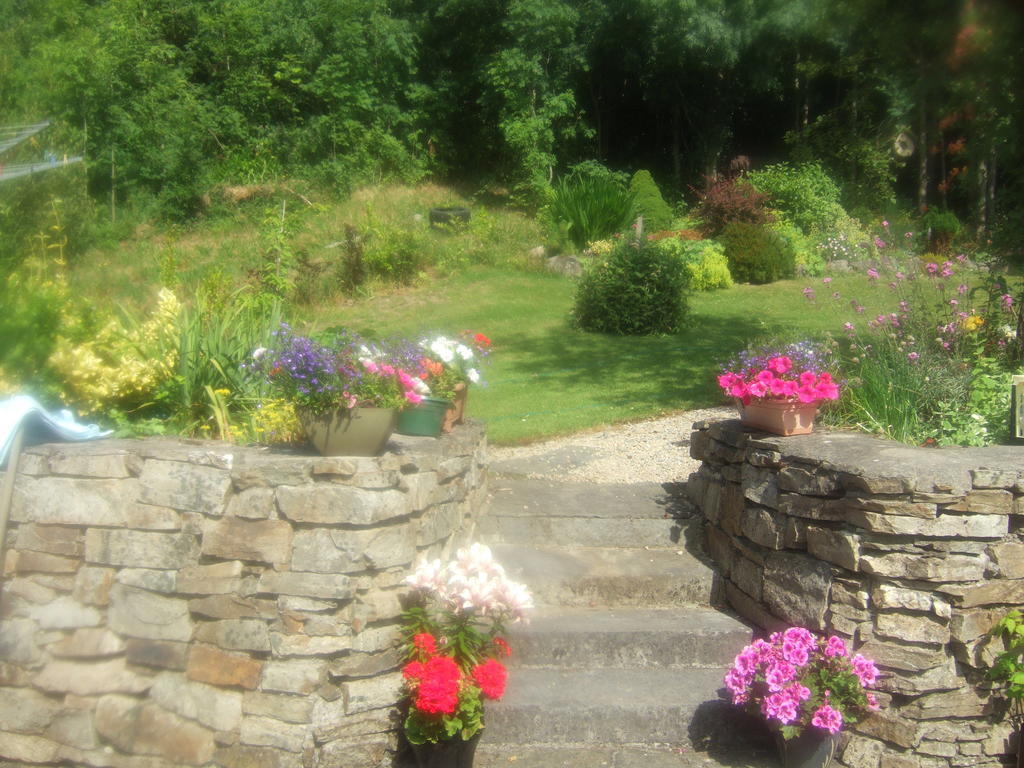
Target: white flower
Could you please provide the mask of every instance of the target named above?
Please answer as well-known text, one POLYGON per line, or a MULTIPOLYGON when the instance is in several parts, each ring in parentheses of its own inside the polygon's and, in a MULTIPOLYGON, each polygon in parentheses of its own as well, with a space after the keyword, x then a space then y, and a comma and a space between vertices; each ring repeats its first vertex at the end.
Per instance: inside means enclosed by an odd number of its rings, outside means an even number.
POLYGON ((252 358, 257 361, 261 359, 267 352, 267 348, 263 347, 258 347, 252 354, 252 358))
POLYGON ((468 369, 466 374, 470 381, 475 384, 480 382, 480 376, 479 372, 475 369, 468 369))
POLYGON ((467 361, 471 360, 473 357, 473 351, 468 347, 462 344, 458 344, 455 348, 456 353, 464 360, 467 361))
POLYGON ((439 337, 430 344, 429 349, 440 358, 444 363, 451 363, 455 355, 453 342, 443 337, 439 337))

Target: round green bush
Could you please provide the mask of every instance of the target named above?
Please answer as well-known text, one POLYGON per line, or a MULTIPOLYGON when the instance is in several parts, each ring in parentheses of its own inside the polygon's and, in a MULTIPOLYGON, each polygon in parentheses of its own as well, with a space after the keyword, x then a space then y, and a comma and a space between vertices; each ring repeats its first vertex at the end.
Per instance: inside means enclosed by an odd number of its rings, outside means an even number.
POLYGON ((797 274, 805 276, 819 276, 825 272, 825 260, 822 250, 817 247, 816 243, 793 224, 785 221, 778 221, 770 225, 770 229, 784 239, 794 254, 795 269, 797 274))
POLYGON ((678 331, 686 317, 687 305, 685 291, 687 279, 682 261, 647 241, 635 242, 624 237, 605 258, 594 261, 581 277, 577 285, 573 317, 578 326, 587 331, 626 335, 672 334, 678 331))
POLYGON ((795 272, 795 255, 793 249, 785 239, 776 232, 763 226, 742 222, 733 222, 726 226, 719 238, 724 245, 730 271, 735 281, 762 284, 793 276, 795 272))
POLYGON ((666 238, 656 242, 655 246, 670 254, 681 261, 686 272, 687 286, 691 291, 709 291, 731 287, 733 283, 723 245, 711 239, 695 240, 685 240, 677 238, 666 238))
POLYGON ((649 232, 656 232, 668 229, 671 225, 673 220, 673 211, 663 198, 657 185, 648 171, 639 169, 633 176, 629 187, 634 196, 637 214, 644 217, 644 231, 649 232))
POLYGON ((787 163, 779 163, 748 174, 747 180, 757 190, 769 196, 769 205, 802 230, 806 234, 829 231, 839 218, 846 215, 840 203, 840 188, 817 163, 806 163, 792 166, 787 163))

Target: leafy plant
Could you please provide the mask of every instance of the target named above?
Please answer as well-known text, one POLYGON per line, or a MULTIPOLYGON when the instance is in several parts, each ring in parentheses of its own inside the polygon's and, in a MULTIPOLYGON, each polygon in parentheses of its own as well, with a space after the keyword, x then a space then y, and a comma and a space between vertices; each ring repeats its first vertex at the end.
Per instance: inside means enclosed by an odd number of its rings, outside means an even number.
POLYGON ((805 234, 829 232, 840 218, 846 215, 840 203, 840 189, 817 163, 805 163, 794 166, 787 163, 779 163, 748 174, 746 179, 755 189, 769 196, 769 205, 782 214, 783 218, 795 224, 805 234))
POLYGON ((1002 692, 1010 700, 1012 715, 1019 720, 1024 717, 1024 616, 1020 609, 1011 609, 992 629, 989 634, 1004 641, 1005 650, 996 655, 992 665, 986 673, 986 677, 997 684, 1002 692))
POLYGON ((723 245, 713 240, 692 240, 669 237, 655 241, 654 246, 680 260, 685 269, 688 288, 693 291, 710 291, 732 287, 733 283, 723 245))
POLYGON ((665 230, 671 226, 673 218, 673 211, 663 198, 659 189, 649 171, 640 170, 635 173, 630 182, 629 188, 636 202, 636 211, 637 215, 643 216, 644 232, 655 232, 665 230))
POLYGON ((795 255, 789 244, 776 232, 762 225, 739 221, 733 221, 724 228, 719 239, 724 245, 730 271, 736 281, 758 284, 770 283, 783 278, 793 277, 795 271, 795 255))
POLYGON ((573 314, 576 322, 583 330, 626 335, 640 335, 674 333, 679 329, 687 314, 686 285, 687 279, 683 263, 672 254, 646 241, 633 241, 625 238, 616 245, 608 256, 594 262, 584 273, 577 285, 573 314))
POLYGON ((602 239, 626 229, 635 217, 636 203, 633 193, 622 185, 607 177, 574 175, 561 179, 554 186, 552 199, 544 214, 560 235, 564 236, 578 251, 582 251, 589 242, 602 239))
POLYGON ((696 212, 702 223, 702 228, 707 236, 717 238, 729 224, 736 222, 748 224, 761 225, 767 224, 772 218, 765 206, 768 196, 758 191, 743 179, 728 179, 708 180, 705 189, 698 194, 699 204, 696 212))
POLYGON ((962 232, 962 226, 954 213, 950 211, 931 208, 923 216, 919 225, 926 238, 927 250, 942 254, 948 253, 952 245, 952 241, 962 232))
POLYGON ((504 692, 508 672, 499 659, 511 653, 503 636, 507 622, 521 620, 532 605, 532 598, 525 586, 509 580, 486 546, 474 544, 459 551, 455 560, 442 566, 439 560, 422 562, 406 581, 414 590, 414 603, 403 615, 403 631, 406 638, 407 662, 402 670, 409 692, 409 708, 404 724, 405 734, 412 745, 456 739, 468 740, 483 727, 483 699, 500 699, 504 692))

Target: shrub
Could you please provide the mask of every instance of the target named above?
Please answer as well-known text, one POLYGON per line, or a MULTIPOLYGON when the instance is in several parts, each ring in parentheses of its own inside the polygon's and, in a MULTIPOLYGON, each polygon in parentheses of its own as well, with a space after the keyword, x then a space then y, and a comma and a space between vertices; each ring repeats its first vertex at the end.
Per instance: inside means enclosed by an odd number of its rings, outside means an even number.
POLYGON ((767 195, 759 192, 742 179, 725 179, 714 181, 709 180, 704 192, 699 193, 699 203, 697 214, 701 220, 704 232, 710 237, 717 237, 728 224, 735 222, 762 225, 770 222, 771 216, 765 207, 767 195))
POLYGON ((769 204, 806 234, 830 231, 841 217, 846 215, 840 203, 841 190, 817 163, 808 163, 792 166, 787 163, 779 163, 748 174, 747 179, 754 188, 769 196, 769 204))
POLYGON ((364 262, 370 273, 387 281, 402 285, 411 284, 419 274, 424 264, 423 254, 424 246, 420 237, 413 231, 394 229, 383 229, 375 232, 364 252, 364 262))
POLYGON ((953 240, 962 232, 962 227, 955 214, 949 211, 942 211, 935 209, 929 209, 921 219, 921 230, 926 234, 927 240, 926 245, 928 250, 942 254, 949 253, 953 240))
POLYGON ((658 187, 649 172, 645 170, 639 170, 634 175, 630 183, 629 189, 633 193, 636 203, 636 214, 644 217, 644 231, 649 232, 656 232, 670 227, 673 219, 673 211, 663 198, 658 187))
POLYGON ((787 244, 794 254, 795 268, 798 275, 817 276, 823 274, 825 267, 825 261, 822 250, 794 224, 787 221, 779 221, 770 225, 770 229, 777 233, 787 244))
POLYGON ((733 283, 724 249, 721 244, 713 240, 694 240, 674 238, 656 240, 655 246, 678 259, 684 265, 687 281, 687 287, 693 291, 708 291, 731 287, 733 283))
POLYGON ((686 316, 687 305, 685 293, 686 276, 682 261, 661 248, 647 242, 622 239, 606 258, 594 262, 581 278, 577 287, 573 314, 576 322, 583 330, 624 335, 643 335, 676 333, 686 316))
POLYGON ((726 226, 721 235, 720 239, 724 246, 731 274, 736 281, 758 284, 770 283, 783 278, 794 276, 795 271, 795 256, 792 249, 783 237, 765 226, 745 222, 735 221, 726 226))
POLYGON ((632 192, 610 176, 588 176, 574 175, 562 179, 554 185, 552 200, 545 213, 550 228, 556 230, 557 235, 569 241, 578 251, 582 251, 589 242, 602 239, 627 228, 635 216, 635 200, 632 192))

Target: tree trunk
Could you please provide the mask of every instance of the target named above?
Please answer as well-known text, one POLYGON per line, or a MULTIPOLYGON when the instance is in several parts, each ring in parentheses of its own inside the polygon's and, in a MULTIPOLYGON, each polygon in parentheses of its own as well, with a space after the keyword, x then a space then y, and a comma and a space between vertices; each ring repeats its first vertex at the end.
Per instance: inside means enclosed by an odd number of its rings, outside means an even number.
POLYGON ((926 111, 923 94, 918 106, 919 113, 918 118, 918 166, 917 205, 919 212, 923 212, 926 208, 929 182, 928 173, 928 156, 926 111))

